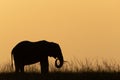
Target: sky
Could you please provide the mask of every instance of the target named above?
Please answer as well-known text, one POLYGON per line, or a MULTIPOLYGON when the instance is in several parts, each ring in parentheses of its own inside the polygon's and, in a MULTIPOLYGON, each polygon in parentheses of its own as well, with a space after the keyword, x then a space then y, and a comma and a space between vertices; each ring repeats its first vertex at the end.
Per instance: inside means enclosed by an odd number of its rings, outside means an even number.
POLYGON ((12 48, 18 43, 21 41, 26 40, 34 41, 45 40, 52 41, 60 44, 65 60, 68 60, 74 57, 75 58, 81 59, 88 58, 93 58, 118 59, 120 58, 120 4, 120 0, 1 0, 0 3, 0 41, 0 63, 2 63, 10 61, 11 53, 12 48))

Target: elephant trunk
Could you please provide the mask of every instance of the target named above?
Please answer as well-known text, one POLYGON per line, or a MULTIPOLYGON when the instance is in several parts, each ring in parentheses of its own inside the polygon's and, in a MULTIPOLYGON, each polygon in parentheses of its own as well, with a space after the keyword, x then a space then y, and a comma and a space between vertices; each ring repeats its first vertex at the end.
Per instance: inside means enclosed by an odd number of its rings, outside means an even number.
POLYGON ((55 66, 58 68, 61 68, 63 66, 64 60, 63 61, 63 56, 62 55, 58 57, 57 57, 55 62, 55 66))

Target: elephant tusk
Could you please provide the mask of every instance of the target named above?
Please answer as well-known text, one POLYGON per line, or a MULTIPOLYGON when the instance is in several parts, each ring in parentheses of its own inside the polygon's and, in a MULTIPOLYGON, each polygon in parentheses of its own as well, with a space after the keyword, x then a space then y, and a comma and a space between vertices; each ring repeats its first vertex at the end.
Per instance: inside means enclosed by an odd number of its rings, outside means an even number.
POLYGON ((65 63, 69 61, 64 61, 65 63))
POLYGON ((70 63, 68 61, 64 61, 64 63, 70 63))

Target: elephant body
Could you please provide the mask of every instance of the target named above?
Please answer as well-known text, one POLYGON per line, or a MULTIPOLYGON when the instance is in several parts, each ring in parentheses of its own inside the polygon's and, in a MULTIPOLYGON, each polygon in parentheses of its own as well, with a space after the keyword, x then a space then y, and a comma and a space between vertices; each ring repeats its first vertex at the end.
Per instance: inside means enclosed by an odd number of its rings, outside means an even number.
POLYGON ((41 73, 48 73, 49 70, 47 69, 49 69, 48 56, 53 57, 56 59, 55 64, 56 67, 58 68, 62 67, 64 59, 63 61, 63 58, 62 53, 60 47, 57 43, 45 41, 46 40, 41 40, 43 41, 33 42, 27 41, 23 41, 17 44, 12 50, 12 55, 14 59, 15 69, 16 72, 24 72, 24 67, 25 65, 29 65, 37 62, 40 62, 41 68, 41 73), (60 64, 57 64, 58 59, 60 62, 60 64))

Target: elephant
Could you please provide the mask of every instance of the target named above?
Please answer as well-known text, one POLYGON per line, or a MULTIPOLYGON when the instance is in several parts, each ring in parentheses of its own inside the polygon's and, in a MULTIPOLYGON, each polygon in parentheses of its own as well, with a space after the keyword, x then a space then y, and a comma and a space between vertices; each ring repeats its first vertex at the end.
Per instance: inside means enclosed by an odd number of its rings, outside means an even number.
POLYGON ((22 41, 17 44, 12 50, 11 54, 12 58, 12 63, 14 59, 15 72, 24 72, 24 66, 27 65, 33 64, 39 62, 40 62, 41 68, 41 74, 44 74, 49 72, 49 67, 48 56, 51 57, 53 57, 55 60, 55 65, 57 68, 61 68, 63 66, 64 62, 64 60, 61 49, 59 45, 60 44, 54 43, 56 42, 51 42, 44 40, 39 41, 35 42, 33 42, 26 40, 27 41, 22 41))

